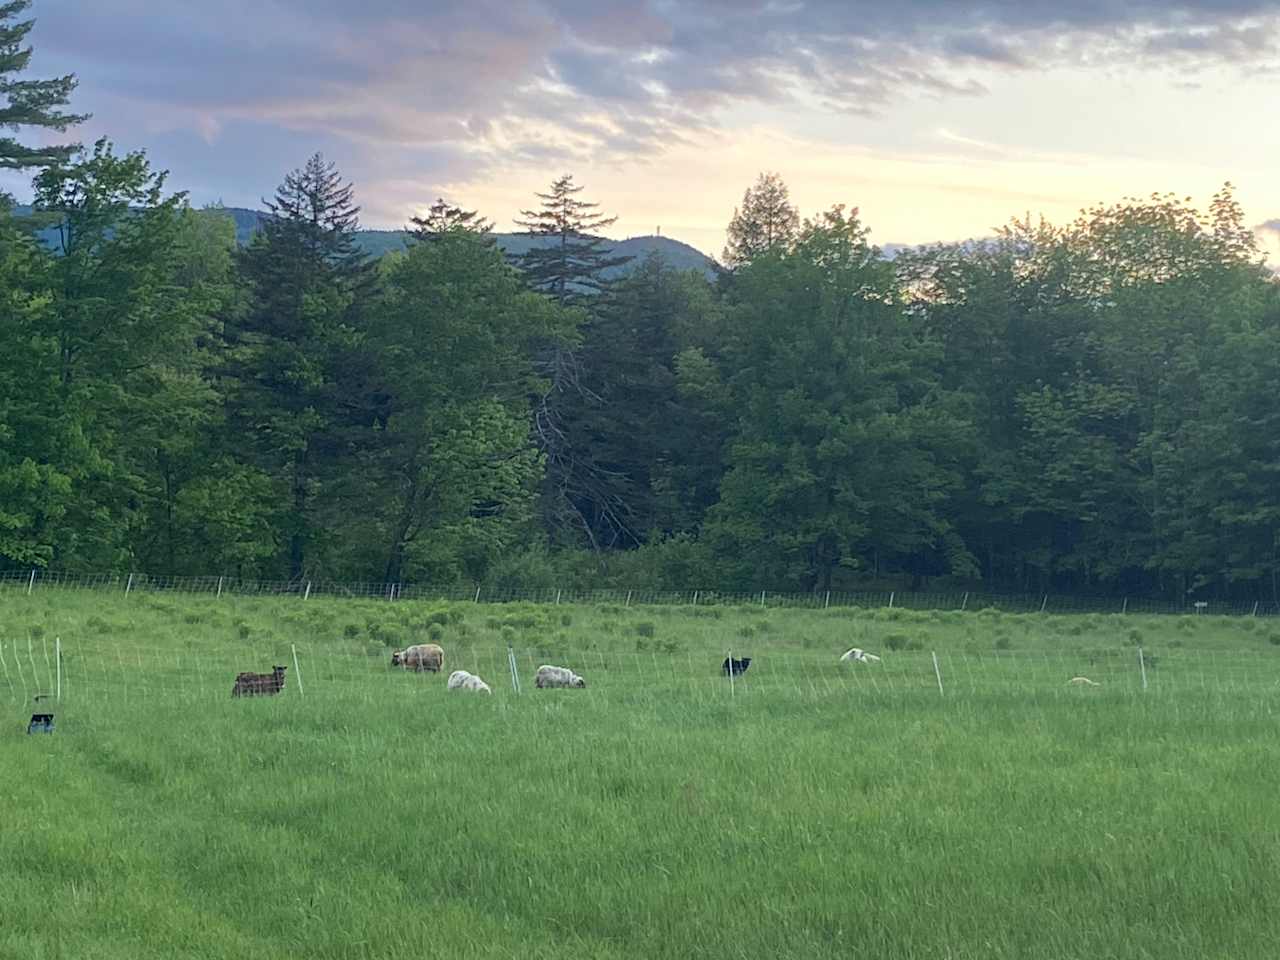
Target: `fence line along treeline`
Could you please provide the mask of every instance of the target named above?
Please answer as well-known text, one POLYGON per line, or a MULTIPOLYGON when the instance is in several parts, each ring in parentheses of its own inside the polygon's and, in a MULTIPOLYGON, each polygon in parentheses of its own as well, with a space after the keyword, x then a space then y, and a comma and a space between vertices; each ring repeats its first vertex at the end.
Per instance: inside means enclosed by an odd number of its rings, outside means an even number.
POLYGON ((519 589, 463 584, 443 586, 405 583, 339 582, 323 580, 257 580, 223 576, 159 576, 139 573, 119 574, 67 573, 35 569, 0 573, 0 590, 32 592, 52 588, 115 591, 128 595, 136 591, 181 593, 217 596, 296 596, 303 600, 318 597, 396 601, 468 601, 476 603, 525 602, 539 604, 596 603, 661 606, 762 606, 772 608, 838 609, 895 609, 975 612, 993 608, 1004 612, 1057 614, 1080 613, 1247 616, 1280 616, 1280 601, 1212 602, 1173 601, 1143 598, 1040 594, 1000 594, 972 591, 940 592, 914 591, 836 591, 808 593, 732 592, 697 590, 676 591, 566 588, 519 589))

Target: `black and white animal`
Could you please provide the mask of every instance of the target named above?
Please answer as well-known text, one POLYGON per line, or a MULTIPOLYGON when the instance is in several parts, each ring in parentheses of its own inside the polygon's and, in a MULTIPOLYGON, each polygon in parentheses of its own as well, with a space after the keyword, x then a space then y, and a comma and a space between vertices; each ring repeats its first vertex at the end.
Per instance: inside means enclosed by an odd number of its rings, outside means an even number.
POLYGON ((881 662, 881 657, 869 653, 859 648, 852 648, 840 657, 840 662, 859 662, 864 663, 881 662))
POLYGON ((232 694, 233 697, 266 695, 274 695, 279 693, 285 685, 285 672, 288 667, 275 665, 271 674, 244 672, 237 674, 232 694))
POLYGON ((453 691, 457 690, 488 694, 492 693, 491 688, 478 676, 463 670, 455 670, 449 677, 447 683, 447 690, 453 691))
POLYGON ((726 658, 722 665, 722 673, 726 676, 739 676, 745 673, 753 659, 748 657, 743 659, 730 658, 726 658))
POLYGON ((542 665, 537 670, 535 676, 535 688, 585 688, 585 680, 568 668, 550 665, 542 665))

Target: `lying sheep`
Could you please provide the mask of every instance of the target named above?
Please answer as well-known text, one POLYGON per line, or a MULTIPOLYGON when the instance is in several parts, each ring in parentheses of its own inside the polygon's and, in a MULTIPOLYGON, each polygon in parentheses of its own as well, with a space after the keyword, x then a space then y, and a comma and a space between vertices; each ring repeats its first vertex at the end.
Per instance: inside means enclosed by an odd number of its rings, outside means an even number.
POLYGON ((1100 683, 1083 676, 1077 676, 1068 681, 1068 685, 1087 686, 1100 686, 1100 683))
POLYGON ((393 652, 391 662, 393 666, 399 666, 419 672, 425 671, 438 672, 442 669, 444 657, 444 651, 439 645, 432 643, 411 646, 401 651, 393 652))
POLYGON ((535 677, 535 688, 560 688, 564 687, 585 688, 585 680, 567 668, 549 665, 542 665, 537 669, 535 677))
POLYGON ((864 663, 881 662, 881 657, 869 653, 859 648, 852 648, 840 657, 840 662, 860 662, 864 663))
POLYGON ((478 676, 463 670, 457 670, 450 674, 447 683, 447 689, 451 691, 458 690, 480 693, 491 694, 491 688, 478 676))

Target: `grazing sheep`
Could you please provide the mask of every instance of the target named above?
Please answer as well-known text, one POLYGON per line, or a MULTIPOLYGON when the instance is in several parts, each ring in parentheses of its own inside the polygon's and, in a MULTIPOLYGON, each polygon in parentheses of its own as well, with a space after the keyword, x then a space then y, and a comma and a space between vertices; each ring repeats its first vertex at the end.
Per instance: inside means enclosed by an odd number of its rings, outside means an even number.
POLYGON ((439 645, 432 643, 411 646, 401 651, 393 652, 391 662, 393 666, 399 666, 419 672, 425 671, 438 672, 442 669, 444 658, 444 651, 439 645))
POLYGON ((479 693, 492 694, 491 688, 478 676, 463 670, 456 670, 450 676, 447 683, 447 690, 459 690, 479 693))
POLYGON ((1068 681, 1068 685, 1087 686, 1100 686, 1100 683, 1083 676, 1077 676, 1068 681))
POLYGON ((535 688, 581 688, 585 687, 585 680, 567 668, 549 665, 542 665, 537 669, 535 677, 535 688))
POLYGON ((726 658, 722 665, 722 673, 726 676, 738 676, 744 674, 752 661, 751 657, 741 659, 731 658, 726 658))
POLYGON ((274 695, 280 692, 285 684, 285 672, 288 667, 275 665, 271 674, 264 674, 249 672, 242 672, 237 675, 232 693, 232 697, 267 695, 274 695))
POLYGON ((866 663, 881 662, 881 657, 869 653, 859 648, 852 648, 840 657, 840 662, 859 662, 866 663))

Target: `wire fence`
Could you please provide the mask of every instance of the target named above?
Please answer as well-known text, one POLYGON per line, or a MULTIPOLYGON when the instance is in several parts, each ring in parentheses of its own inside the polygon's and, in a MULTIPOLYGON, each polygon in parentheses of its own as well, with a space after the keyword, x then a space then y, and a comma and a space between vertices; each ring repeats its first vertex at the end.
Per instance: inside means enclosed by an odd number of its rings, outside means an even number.
POLYGON ((466 584, 444 586, 404 583, 340 582, 321 580, 256 580, 222 576, 158 576, 140 573, 118 574, 65 573, 34 569, 0 572, 0 591, 32 593, 52 589, 92 590, 122 593, 175 593, 227 597, 274 597, 370 599, 385 601, 465 601, 477 603, 606 604, 626 606, 755 606, 790 609, 903 609, 923 611, 978 611, 992 608, 1003 612, 1060 614, 1089 613, 1244 616, 1280 617, 1280 600, 1224 600, 1206 601, 1043 594, 1006 594, 970 591, 834 591, 796 594, 764 591, 745 593, 697 590, 675 591, 557 587, 518 589, 466 584))
POLYGON ((308 646, 292 646, 273 655, 249 650, 205 649, 193 643, 151 647, 94 638, 27 638, 23 640, 0 639, 0 701, 25 705, 40 697, 57 703, 93 705, 230 702, 240 672, 270 673, 275 665, 287 668, 280 696, 320 702, 375 702, 422 696, 475 696, 446 692, 446 676, 459 668, 484 678, 496 698, 566 696, 621 702, 680 700, 694 705, 756 698, 774 700, 809 696, 863 699, 1004 696, 1036 699, 1089 696, 1179 696, 1194 693, 1272 696, 1280 690, 1280 652, 1199 653, 1179 650, 1154 654, 1137 647, 1111 650, 954 652, 884 651, 874 663, 845 663, 833 654, 785 650, 757 650, 744 674, 726 678, 719 655, 595 650, 555 656, 550 662, 571 668, 587 681, 584 690, 536 691, 535 670, 549 659, 545 651, 478 646, 447 651, 444 669, 438 673, 416 673, 392 666, 386 656, 308 646))

